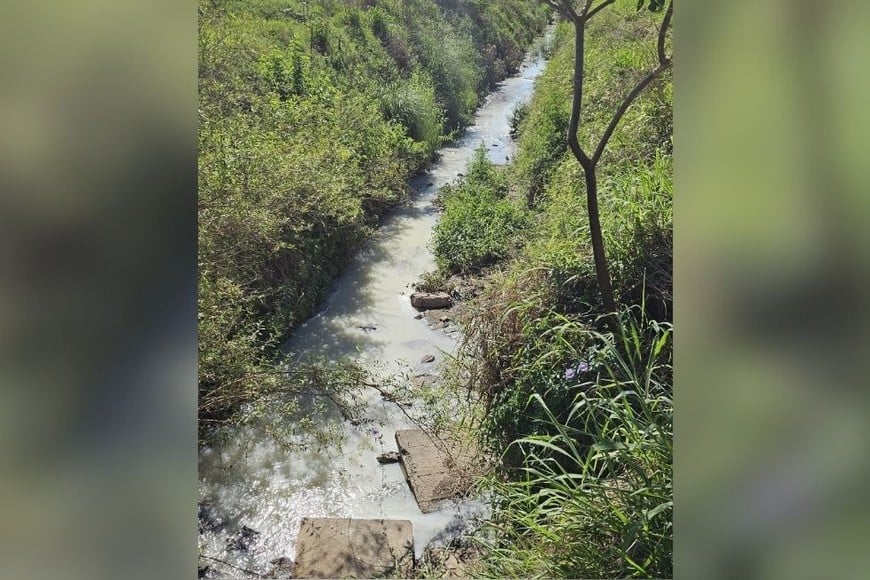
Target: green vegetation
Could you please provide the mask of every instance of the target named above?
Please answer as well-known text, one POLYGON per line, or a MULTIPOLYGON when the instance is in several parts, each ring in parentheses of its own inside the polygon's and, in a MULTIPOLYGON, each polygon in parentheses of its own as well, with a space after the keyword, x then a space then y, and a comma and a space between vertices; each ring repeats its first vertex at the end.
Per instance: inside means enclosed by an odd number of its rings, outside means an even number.
MULTIPOLYGON (((574 97, 576 26, 563 21, 556 30, 551 59, 531 101, 518 108, 511 122, 519 147, 512 165, 495 168, 480 148, 463 179, 443 190, 444 213, 432 243, 440 271, 429 276, 430 286, 454 274, 481 276, 483 290, 469 310, 462 355, 444 376, 470 389, 460 406, 471 413, 482 443, 503 458, 502 469, 481 484, 494 492, 494 515, 478 538, 483 555, 478 572, 492 577, 643 577, 672 575, 672 294, 672 88, 670 68, 662 66, 662 16, 636 7, 664 8, 660 1, 605 2, 583 30, 584 54, 582 123, 574 97), (602 286, 603 247, 612 297, 602 286), (578 151, 596 151, 591 166, 578 151), (643 84, 633 103, 625 98, 643 84)), ((263 395, 288 386, 329 399, 368 386, 362 371, 350 365, 334 374, 317 366, 276 369, 277 344, 316 309, 333 279, 383 216, 407 196, 407 179, 431 161, 437 148, 470 118, 483 92, 519 64, 523 49, 546 22, 545 2, 530 0, 378 0, 305 2, 293 0, 201 0, 200 5, 200 138, 199 209, 200 425, 226 422, 243 404, 257 414, 287 402, 263 395)), ((386 393, 399 402, 419 395, 426 409, 438 407, 441 390, 386 393)), ((423 413, 434 430, 463 414, 423 413)), ((289 405, 283 412, 306 426, 289 405)))
MULTIPOLYGON (((483 443, 503 458, 503 469, 484 484, 495 493, 495 516, 479 537, 484 553, 479 572, 489 577, 669 577, 672 573, 672 369, 671 317, 672 313, 672 86, 670 69, 661 71, 626 111, 595 168, 602 230, 616 303, 622 305, 613 317, 601 293, 590 233, 585 172, 564 138, 571 123, 575 28, 565 21, 557 27, 554 52, 530 102, 519 108, 512 121, 520 148, 510 166, 498 170, 477 159, 465 180, 451 188, 433 244, 443 274, 469 269, 470 257, 486 256, 485 290, 472 306, 463 346, 467 387, 482 398, 478 429, 483 443), (510 209, 511 222, 525 226, 510 244, 495 245, 504 228, 492 218, 494 202, 510 209)), ((627 94, 659 63, 657 43, 662 15, 636 9, 636 2, 625 2, 603 9, 587 25, 583 117, 577 136, 582 148, 598 143, 627 94)))
POLYGON ((518 205, 505 197, 507 190, 506 176, 492 165, 486 157, 486 149, 481 145, 468 169, 468 174, 456 185, 442 188, 442 198, 445 211, 443 217, 436 226, 433 250, 439 267, 448 273, 466 273, 478 270, 508 256, 511 245, 525 224, 526 215, 518 205))
POLYGON ((386 212, 407 197, 407 178, 427 164, 442 141, 471 118, 474 109, 491 84, 518 66, 525 48, 546 22, 546 9, 524 0, 485 1, 481 0, 383 0, 310 2, 297 0, 201 0, 199 4, 199 384, 201 425, 224 421, 242 404, 282 385, 286 378, 273 372, 277 346, 294 327, 314 312, 335 276, 386 212))
POLYGON ((586 371, 587 365, 571 367, 560 377, 564 394, 554 398, 551 391, 533 394, 529 404, 540 417, 534 424, 534 433, 511 443, 522 457, 522 466, 512 479, 492 479, 487 482, 497 498, 495 515, 487 525, 497 540, 485 544, 487 577, 547 577, 570 578, 672 577, 672 430, 671 361, 667 358, 670 347, 670 325, 649 322, 645 329, 630 319, 625 320, 625 343, 614 345, 601 336, 598 340, 607 345, 600 354, 601 371, 586 371))

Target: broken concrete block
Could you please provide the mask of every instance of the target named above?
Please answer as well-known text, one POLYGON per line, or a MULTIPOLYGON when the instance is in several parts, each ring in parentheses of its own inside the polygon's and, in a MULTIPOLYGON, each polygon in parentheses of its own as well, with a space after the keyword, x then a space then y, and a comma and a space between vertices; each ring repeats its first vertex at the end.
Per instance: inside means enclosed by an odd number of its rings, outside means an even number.
POLYGON ((357 578, 410 577, 414 563, 412 524, 406 520, 329 518, 303 518, 297 541, 294 574, 295 578, 357 578))

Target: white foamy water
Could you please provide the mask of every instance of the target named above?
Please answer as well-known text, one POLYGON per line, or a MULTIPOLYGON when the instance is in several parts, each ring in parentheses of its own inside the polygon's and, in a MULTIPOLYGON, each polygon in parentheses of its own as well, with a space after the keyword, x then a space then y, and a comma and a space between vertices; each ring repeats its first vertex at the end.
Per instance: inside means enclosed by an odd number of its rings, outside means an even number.
MULTIPOLYGON (((366 422, 355 425, 330 412, 314 418, 339 430, 343 440, 340 448, 285 451, 264 433, 269 421, 292 421, 291 417, 273 417, 230 434, 227 442, 201 451, 199 469, 200 501, 221 525, 200 533, 199 552, 263 574, 272 568, 270 561, 279 557, 295 558, 295 539, 303 517, 405 518, 412 522, 417 556, 429 541, 471 515, 486 513, 484 502, 477 500, 456 501, 431 514, 421 513, 398 464, 379 465, 375 456, 396 449, 395 430, 414 427, 395 404, 384 401, 375 391, 366 401, 366 422), (228 549, 228 543, 244 526, 257 531, 246 550, 228 549)), ((545 62, 532 51, 518 74, 503 81, 478 110, 474 122, 457 141, 441 149, 439 159, 426 174, 413 179, 414 199, 388 216, 370 243, 362 249, 336 283, 320 312, 300 327, 285 347, 285 351, 335 360, 350 356, 383 372, 433 371, 456 347, 455 337, 430 328, 410 305, 411 286, 425 271, 434 269, 434 260, 428 245, 439 213, 431 203, 439 188, 457 178, 482 142, 493 162, 503 164, 515 149, 509 134, 509 119, 516 105, 528 99, 545 62), (426 354, 436 355, 436 363, 420 365, 419 360, 426 354)), ((230 578, 241 574, 223 565, 202 560, 230 578)))

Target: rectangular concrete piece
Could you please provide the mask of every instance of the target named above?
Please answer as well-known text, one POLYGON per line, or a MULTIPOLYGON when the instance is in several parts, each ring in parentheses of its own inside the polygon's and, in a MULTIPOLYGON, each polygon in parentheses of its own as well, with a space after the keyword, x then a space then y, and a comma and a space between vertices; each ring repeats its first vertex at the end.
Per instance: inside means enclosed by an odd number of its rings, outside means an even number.
POLYGON ((422 512, 428 513, 436 510, 441 501, 452 498, 468 490, 476 477, 482 473, 477 451, 472 444, 463 444, 451 437, 434 438, 421 430, 401 430, 396 432, 396 440, 410 487, 422 512))
POLYGON ((414 564, 412 524, 407 520, 329 518, 303 518, 296 545, 295 578, 352 578, 409 577, 414 564))

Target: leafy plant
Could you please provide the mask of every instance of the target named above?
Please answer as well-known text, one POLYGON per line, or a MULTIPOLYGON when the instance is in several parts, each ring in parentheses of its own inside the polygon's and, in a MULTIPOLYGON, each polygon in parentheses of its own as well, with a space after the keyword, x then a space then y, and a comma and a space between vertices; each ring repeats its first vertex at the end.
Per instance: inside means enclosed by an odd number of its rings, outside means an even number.
POLYGON ((528 116, 528 103, 524 102, 517 105, 512 112, 509 120, 510 132, 511 136, 515 138, 519 135, 520 127, 523 121, 528 116))
POLYGON ((487 160, 485 147, 480 146, 467 170, 467 175, 455 186, 447 189, 443 194, 444 214, 434 229, 433 250, 439 267, 448 272, 455 273, 479 270, 507 257, 527 222, 527 215, 512 200, 505 198, 506 182, 501 172, 487 160))

